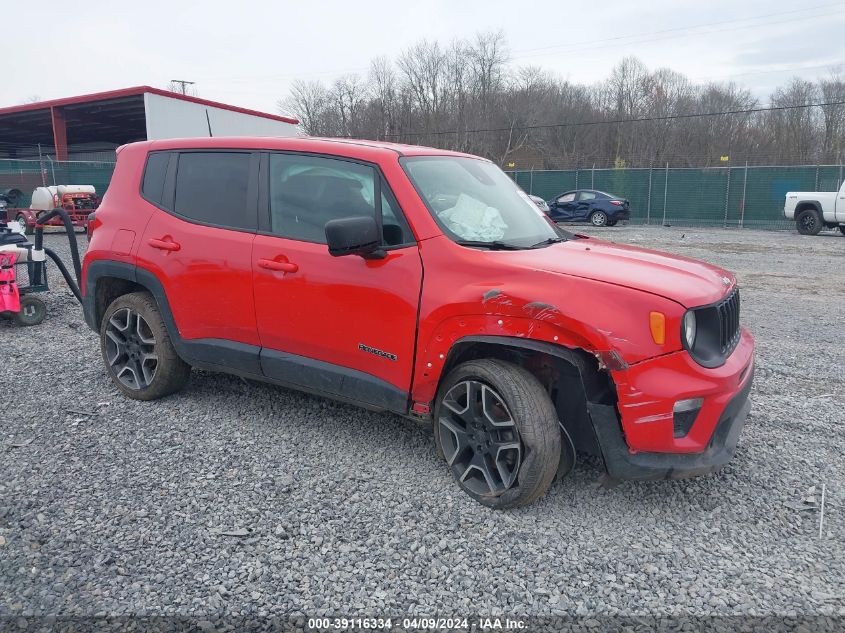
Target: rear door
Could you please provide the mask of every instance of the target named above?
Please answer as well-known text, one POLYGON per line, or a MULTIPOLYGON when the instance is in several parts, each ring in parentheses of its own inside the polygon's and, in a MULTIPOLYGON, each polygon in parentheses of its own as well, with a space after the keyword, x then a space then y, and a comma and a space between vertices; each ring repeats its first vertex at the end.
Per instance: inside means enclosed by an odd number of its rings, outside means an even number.
POLYGON ((270 153, 262 161, 262 204, 264 225, 254 244, 253 267, 257 322, 262 345, 261 364, 266 376, 308 389, 331 394, 389 410, 405 411, 413 366, 418 303, 422 279, 422 267, 418 246, 398 205, 376 166, 345 159, 287 153, 270 153), (359 256, 332 257, 326 245, 324 226, 331 219, 372 214, 382 222, 386 258, 366 259, 359 256))
POLYGON ((587 220, 592 210, 598 206, 597 203, 598 201, 596 192, 583 190, 578 193, 575 210, 576 218, 578 220, 587 220))
POLYGON ((160 282, 187 355, 192 359, 259 374, 258 357, 260 346, 256 324, 252 280, 252 251, 257 225, 257 185, 259 154, 250 152, 201 150, 150 154, 145 173, 144 197, 158 207, 147 225, 137 253, 139 267, 151 272, 160 282), (165 173, 162 183, 154 175, 165 173))

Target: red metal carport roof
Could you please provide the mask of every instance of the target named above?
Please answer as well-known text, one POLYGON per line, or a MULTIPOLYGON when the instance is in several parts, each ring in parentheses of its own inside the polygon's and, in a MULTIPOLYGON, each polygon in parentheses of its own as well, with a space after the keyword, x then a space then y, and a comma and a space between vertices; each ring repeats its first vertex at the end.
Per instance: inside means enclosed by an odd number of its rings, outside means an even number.
POLYGON ((142 95, 148 93, 228 110, 274 120, 295 124, 300 123, 297 119, 258 111, 173 92, 148 86, 138 86, 122 89, 64 98, 0 108, 0 117, 7 115, 65 106, 112 100, 127 97, 142 95))
POLYGON ((297 119, 257 111, 146 86, 123 89, 0 108, 0 154, 11 157, 32 154, 36 146, 53 147, 59 161, 68 158, 68 148, 100 143, 115 146, 146 139, 146 121, 144 95, 151 94, 296 125, 297 119))

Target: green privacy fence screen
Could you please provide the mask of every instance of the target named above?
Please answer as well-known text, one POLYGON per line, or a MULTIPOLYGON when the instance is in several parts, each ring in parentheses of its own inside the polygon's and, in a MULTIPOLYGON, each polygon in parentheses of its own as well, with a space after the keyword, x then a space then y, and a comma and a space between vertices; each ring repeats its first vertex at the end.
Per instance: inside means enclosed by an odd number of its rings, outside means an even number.
POLYGON ((817 166, 773 166, 751 167, 619 169, 524 171, 508 172, 526 192, 548 200, 571 189, 596 189, 629 199, 631 206, 631 222, 641 224, 669 224, 689 226, 714 226, 777 229, 794 228, 794 223, 783 218, 784 199, 786 191, 836 191, 843 181, 843 165, 821 165, 817 166))
POLYGON ((115 163, 100 162, 67 161, 0 159, 0 191, 12 188, 18 189, 24 194, 19 206, 26 207, 30 205, 32 192, 37 186, 59 184, 93 185, 100 196, 104 194, 110 182, 115 163))
MULTIPOLYGON (((788 191, 837 191, 843 180, 843 165, 820 165, 816 166, 774 166, 752 167, 551 170, 545 171, 514 171, 508 173, 528 193, 549 199, 568 190, 581 188, 602 190, 626 198, 631 202, 631 223, 740 227, 767 229, 790 229, 795 225, 783 217, 784 194, 788 191)), ((44 184, 93 184, 101 196, 108 187, 115 163, 99 162, 0 159, 0 189, 17 188, 23 192, 22 206, 28 206, 33 189, 44 184)))

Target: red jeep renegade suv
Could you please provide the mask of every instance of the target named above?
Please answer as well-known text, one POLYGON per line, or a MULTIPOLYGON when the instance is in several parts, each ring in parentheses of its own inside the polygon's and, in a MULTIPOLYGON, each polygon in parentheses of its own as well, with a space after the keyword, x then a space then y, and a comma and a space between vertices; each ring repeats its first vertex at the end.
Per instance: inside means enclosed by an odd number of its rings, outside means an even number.
POLYGON ((213 138, 143 142, 121 147, 111 185, 91 225, 92 235, 84 264, 84 310, 87 323, 100 334, 104 362, 114 384, 129 397, 148 401, 182 389, 193 366, 259 379, 380 410, 433 421, 434 440, 460 487, 482 504, 501 508, 527 504, 544 494, 556 474, 571 470, 578 450, 601 456, 610 476, 619 479, 675 478, 713 471, 731 458, 747 414, 753 374, 753 338, 740 324, 739 290, 732 274, 705 263, 570 234, 555 226, 503 172, 485 159, 441 150, 376 142, 319 139, 213 138))

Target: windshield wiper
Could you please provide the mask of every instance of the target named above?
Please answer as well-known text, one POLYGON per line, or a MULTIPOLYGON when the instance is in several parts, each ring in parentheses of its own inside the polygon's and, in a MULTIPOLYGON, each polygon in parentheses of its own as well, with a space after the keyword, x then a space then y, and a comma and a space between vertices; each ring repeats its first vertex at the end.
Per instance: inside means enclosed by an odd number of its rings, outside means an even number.
POLYGON ((534 244, 529 248, 539 248, 556 243, 567 241, 566 238, 560 237, 551 237, 534 244))
POLYGON ((466 240, 456 240, 457 244, 464 246, 482 248, 489 250, 522 250, 526 247, 519 246, 511 243, 499 241, 488 241, 466 240))

